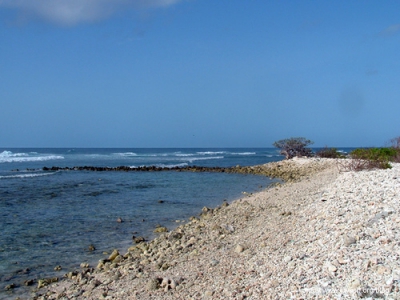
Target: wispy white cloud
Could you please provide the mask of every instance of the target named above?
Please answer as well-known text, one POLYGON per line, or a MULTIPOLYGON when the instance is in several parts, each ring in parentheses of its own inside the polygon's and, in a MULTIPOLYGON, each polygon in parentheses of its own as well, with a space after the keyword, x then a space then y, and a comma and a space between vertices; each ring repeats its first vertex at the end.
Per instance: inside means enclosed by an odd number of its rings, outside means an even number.
POLYGON ((184 0, 0 0, 0 9, 4 8, 15 9, 20 17, 29 18, 40 18, 60 25, 71 26, 81 23, 89 22, 93 22, 104 19, 121 10, 128 9, 135 9, 157 7, 166 7, 177 3, 184 0))
POLYGON ((400 24, 393 24, 381 31, 380 34, 382 36, 391 36, 400 33, 400 24))

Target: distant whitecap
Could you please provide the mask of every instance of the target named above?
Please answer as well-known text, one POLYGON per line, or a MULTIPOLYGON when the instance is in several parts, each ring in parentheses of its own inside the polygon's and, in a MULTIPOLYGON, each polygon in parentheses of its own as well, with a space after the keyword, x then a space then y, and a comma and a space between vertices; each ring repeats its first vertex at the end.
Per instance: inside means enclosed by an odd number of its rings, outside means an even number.
POLYGON ((137 154, 133 152, 126 152, 124 153, 114 153, 112 154, 117 155, 125 157, 133 156, 137 156, 137 154))
POLYGON ((224 151, 219 151, 215 152, 211 151, 206 151, 204 152, 197 152, 197 154, 202 155, 215 155, 227 153, 224 151))
POLYGON ((216 156, 212 157, 200 157, 190 158, 187 160, 191 163, 195 161, 202 160, 209 160, 218 159, 222 159, 225 157, 223 156, 216 156))
POLYGON ((257 153, 255 152, 244 152, 240 153, 230 153, 233 155, 254 155, 257 153))
POLYGON ((26 174, 8 175, 0 176, 0 179, 4 179, 19 178, 29 178, 45 176, 53 175, 58 172, 53 172, 51 173, 45 173, 35 174, 29 173, 31 174, 26 174))
POLYGON ((59 155, 47 154, 37 154, 31 153, 31 155, 27 153, 13 153, 10 151, 3 151, 0 155, 0 163, 24 162, 46 161, 51 160, 55 160, 64 159, 64 157, 59 155))

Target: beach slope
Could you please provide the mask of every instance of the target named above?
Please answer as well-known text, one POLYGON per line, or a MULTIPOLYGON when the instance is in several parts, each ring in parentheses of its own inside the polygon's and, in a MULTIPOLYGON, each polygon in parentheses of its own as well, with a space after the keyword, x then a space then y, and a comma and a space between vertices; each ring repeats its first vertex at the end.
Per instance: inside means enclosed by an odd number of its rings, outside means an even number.
POLYGON ((85 266, 78 272, 70 274, 69 278, 40 289, 35 293, 34 299, 291 299, 357 299, 361 297, 374 297, 395 298, 399 296, 400 268, 400 216, 399 212, 400 192, 400 164, 393 164, 393 169, 339 173, 335 160, 325 159, 294 159, 278 163, 285 169, 308 170, 287 183, 274 186, 255 194, 244 193, 242 198, 214 209, 204 208, 200 216, 170 232, 163 233, 152 241, 132 246, 127 253, 115 253, 92 268, 85 266))

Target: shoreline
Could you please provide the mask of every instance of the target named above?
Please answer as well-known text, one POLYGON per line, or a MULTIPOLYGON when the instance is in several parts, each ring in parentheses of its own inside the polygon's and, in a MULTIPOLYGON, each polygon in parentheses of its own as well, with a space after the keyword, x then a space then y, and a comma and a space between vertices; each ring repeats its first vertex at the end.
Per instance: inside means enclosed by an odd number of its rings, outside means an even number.
MULTIPOLYGON (((66 279, 38 290, 33 299, 199 299, 238 299, 324 297, 354 299, 361 294, 397 293, 397 282, 400 278, 400 266, 398 262, 389 260, 380 254, 391 250, 393 255, 400 255, 396 241, 400 219, 398 212, 393 208, 380 207, 387 200, 384 196, 379 204, 369 204, 371 195, 375 196, 374 185, 380 196, 379 182, 389 182, 389 186, 384 186, 383 193, 388 187, 391 205, 400 203, 400 168, 398 164, 391 170, 339 173, 333 160, 321 159, 296 159, 273 163, 277 169, 293 168, 297 175, 289 178, 288 182, 242 198, 214 209, 204 208, 202 215, 168 233, 163 233, 152 241, 132 246, 124 256, 115 252, 94 269, 84 265, 82 269, 66 279), (391 221, 391 236, 385 238, 383 245, 379 239, 385 233, 384 229, 374 227, 387 225, 382 221, 391 221), (357 189, 353 182, 361 178, 360 184, 369 184, 363 177, 371 179, 371 188, 357 189), (358 192, 353 203, 346 199, 347 195, 353 196, 351 183, 358 192), (361 222, 358 217, 364 214, 366 219, 361 222), (376 233, 369 233, 369 224, 376 233), (396 184, 390 189, 390 180, 396 184), (367 203, 365 210, 362 201, 367 203)), ((265 165, 252 167, 266 169, 265 165)))
MULTIPOLYGON (((297 160, 297 157, 293 160, 281 160, 253 166, 242 166, 238 165, 233 167, 223 167, 189 166, 160 167, 152 166, 133 167, 127 166, 110 167, 88 166, 60 167, 56 166, 50 167, 43 167, 42 170, 45 171, 55 172, 62 171, 79 171, 102 172, 162 172, 166 171, 185 172, 193 172, 228 173, 243 174, 262 175, 267 177, 283 179, 286 182, 291 182, 296 181, 305 176, 308 176, 325 168, 322 158, 315 158, 306 164, 302 164, 290 163, 297 160)), ((14 170, 15 172, 19 172, 19 170, 14 170)))

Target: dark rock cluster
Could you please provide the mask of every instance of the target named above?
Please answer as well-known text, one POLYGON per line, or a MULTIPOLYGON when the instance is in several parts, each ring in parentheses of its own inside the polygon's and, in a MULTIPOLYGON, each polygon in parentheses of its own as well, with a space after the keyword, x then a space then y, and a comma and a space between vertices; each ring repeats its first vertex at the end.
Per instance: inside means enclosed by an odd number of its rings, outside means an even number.
POLYGON ((297 164, 292 160, 288 160, 268 163, 268 164, 252 166, 242 166, 238 165, 233 167, 207 167, 201 166, 167 167, 147 166, 135 167, 125 166, 109 167, 87 166, 63 167, 44 167, 42 171, 95 171, 99 172, 110 171, 137 172, 156 172, 165 171, 188 172, 209 172, 232 173, 248 174, 257 175, 261 175, 273 178, 279 178, 285 181, 298 181, 303 177, 308 176, 326 167, 326 165, 322 163, 314 162, 310 158, 310 163, 306 164, 297 164))

